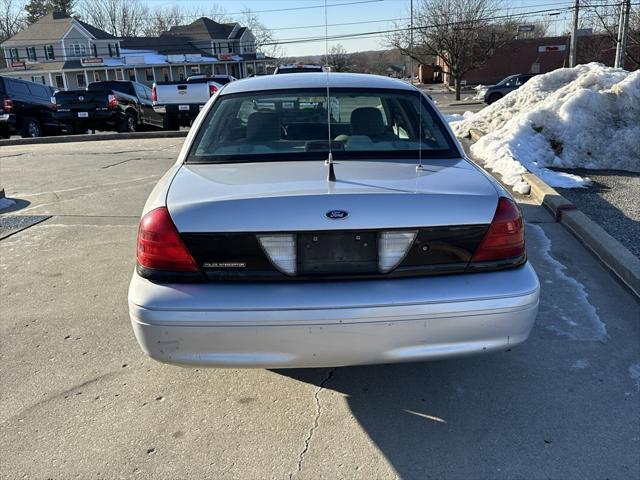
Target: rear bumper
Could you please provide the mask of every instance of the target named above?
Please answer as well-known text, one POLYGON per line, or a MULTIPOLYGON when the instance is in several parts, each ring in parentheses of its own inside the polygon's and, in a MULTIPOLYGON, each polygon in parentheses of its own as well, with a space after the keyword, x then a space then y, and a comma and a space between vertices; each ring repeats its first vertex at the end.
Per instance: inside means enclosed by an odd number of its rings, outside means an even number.
POLYGON ((16 123, 16 118, 14 114, 6 113, 0 113, 0 127, 4 127, 8 126, 15 127, 16 123))
POLYGON ((72 111, 60 112, 58 111, 53 114, 54 118, 59 121, 68 124, 82 125, 87 127, 94 126, 98 127, 105 124, 115 125, 121 118, 116 111, 93 111, 85 112, 89 115, 86 117, 78 117, 78 111, 72 111))
POLYGON ((509 348, 527 339, 538 310, 539 284, 531 265, 521 267, 500 272, 404 279, 276 285, 236 284, 162 285, 154 284, 134 274, 129 291, 130 316, 137 340, 147 354, 162 362, 196 366, 286 368, 338 366, 437 359, 509 348))

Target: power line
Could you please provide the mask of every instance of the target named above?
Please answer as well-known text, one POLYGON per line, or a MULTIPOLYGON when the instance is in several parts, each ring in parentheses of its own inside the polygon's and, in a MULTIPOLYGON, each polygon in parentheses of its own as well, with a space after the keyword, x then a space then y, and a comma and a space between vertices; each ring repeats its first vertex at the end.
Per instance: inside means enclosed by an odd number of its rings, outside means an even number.
MULTIPOLYGON (((411 27, 400 28, 361 32, 349 34, 338 34, 327 37, 330 40, 334 40, 360 38, 370 38, 384 35, 392 33, 409 32, 411 27)), ((516 14, 509 14, 475 19, 475 21, 482 21, 501 20, 513 18, 525 18, 535 16, 539 16, 543 13, 558 12, 566 12, 573 11, 575 7, 564 7, 560 8, 546 9, 516 14)), ((324 36, 313 36, 311 37, 295 37, 276 40, 269 42, 262 42, 259 46, 271 46, 301 43, 309 43, 326 40, 324 36)), ((433 28, 462 26, 471 23, 467 20, 461 20, 461 21, 436 24, 418 25, 412 28, 418 30, 433 28)), ((158 46, 164 48, 174 46, 178 47, 189 41, 186 38, 184 42, 174 43, 168 42, 158 46)), ((41 42, 57 41, 60 39, 24 38, 20 38, 25 41, 30 40, 41 42)), ((127 50, 152 50, 152 47, 144 48, 130 48, 122 47, 127 50)), ((619 4, 601 4, 597 7, 617 6, 619 4)), ((254 42, 239 42, 239 46, 250 45, 254 42)), ((640 5, 640 2, 630 4, 634 6, 640 5)), ((462 27, 463 28, 478 28, 474 26, 462 27)), ((146 38, 144 37, 131 37, 134 38, 146 38)), ((119 39, 115 36, 114 41, 119 39)))

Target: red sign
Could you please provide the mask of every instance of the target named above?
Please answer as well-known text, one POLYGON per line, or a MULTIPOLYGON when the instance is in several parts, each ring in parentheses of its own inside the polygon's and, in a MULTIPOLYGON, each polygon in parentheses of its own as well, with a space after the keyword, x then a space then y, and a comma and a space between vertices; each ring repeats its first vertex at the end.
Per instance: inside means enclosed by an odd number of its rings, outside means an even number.
POLYGON ((26 69, 26 63, 25 61, 13 60, 11 62, 11 67, 17 69, 26 69))
POLYGON ((232 60, 232 54, 226 53, 221 53, 217 55, 217 56, 219 60, 226 60, 224 61, 232 60))
POLYGON ((104 61, 102 57, 84 57, 86 58, 81 58, 81 64, 82 66, 93 65, 104 65, 104 61))

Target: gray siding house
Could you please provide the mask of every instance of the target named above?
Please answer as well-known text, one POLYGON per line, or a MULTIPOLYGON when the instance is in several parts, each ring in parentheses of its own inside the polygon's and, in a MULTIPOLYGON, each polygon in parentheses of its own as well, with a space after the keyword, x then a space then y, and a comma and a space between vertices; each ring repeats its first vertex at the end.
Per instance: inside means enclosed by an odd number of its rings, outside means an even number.
POLYGON ((79 20, 60 13, 55 12, 43 17, 37 22, 0 44, 6 59, 7 67, 0 70, 0 75, 23 79, 45 84, 61 89, 72 89, 83 88, 92 81, 128 79, 148 84, 158 81, 180 80, 195 74, 228 74, 240 78, 266 71, 266 61, 273 60, 256 51, 254 37, 250 30, 236 23, 221 24, 207 18, 200 18, 189 25, 175 27, 158 37, 141 37, 119 38, 79 20))

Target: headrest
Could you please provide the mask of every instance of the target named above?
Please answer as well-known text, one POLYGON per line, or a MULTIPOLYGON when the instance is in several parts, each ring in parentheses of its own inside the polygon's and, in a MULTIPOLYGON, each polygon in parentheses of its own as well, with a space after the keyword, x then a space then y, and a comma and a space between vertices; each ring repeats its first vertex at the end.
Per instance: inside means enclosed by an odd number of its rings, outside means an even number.
POLYGON ((260 141, 275 141, 280 139, 280 123, 276 114, 269 112, 255 112, 248 117, 246 129, 246 136, 247 140, 260 141))
POLYGON ((382 114, 378 108, 372 107, 361 107, 352 111, 351 116, 351 131, 352 135, 364 135, 371 136, 382 135, 385 131, 382 114))

